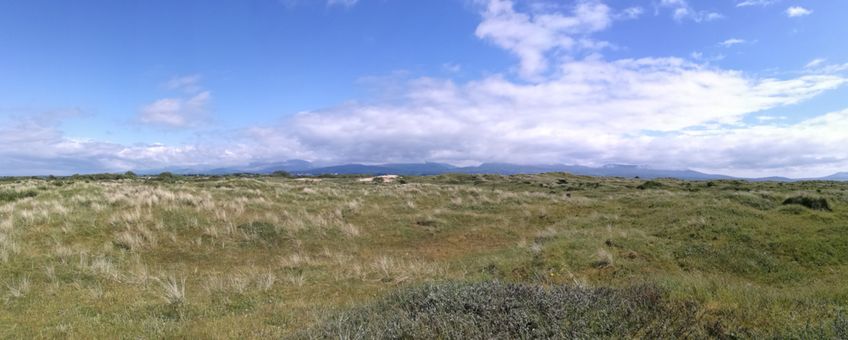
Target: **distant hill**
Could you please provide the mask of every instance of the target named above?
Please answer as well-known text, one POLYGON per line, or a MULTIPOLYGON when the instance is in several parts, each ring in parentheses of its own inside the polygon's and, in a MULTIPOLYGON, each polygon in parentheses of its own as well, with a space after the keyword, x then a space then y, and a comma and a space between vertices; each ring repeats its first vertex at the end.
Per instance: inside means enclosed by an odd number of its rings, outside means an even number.
POLYGON ((848 172, 841 172, 832 175, 820 178, 820 180, 841 181, 848 181, 848 172))
POLYGON ((460 167, 439 163, 413 163, 409 164, 395 164, 373 165, 351 164, 314 168, 297 172, 306 175, 341 174, 353 174, 376 175, 387 174, 410 175, 433 175, 449 173, 478 174, 498 174, 503 175, 526 174, 533 174, 551 172, 566 172, 578 175, 616 177, 638 177, 647 179, 662 178, 673 178, 702 180, 719 179, 732 179, 728 176, 708 174, 690 170, 671 170, 653 169, 629 165, 609 165, 598 168, 557 164, 539 165, 523 165, 507 163, 484 163, 478 166, 460 167))
POLYGON ((776 182, 788 182, 799 181, 799 179, 793 179, 785 177, 775 176, 770 177, 754 178, 746 179, 755 182, 765 182, 769 181, 776 182))
POLYGON ((285 171, 293 174, 309 176, 326 175, 378 175, 393 174, 411 176, 434 175, 451 173, 470 174, 497 174, 501 175, 534 174, 552 172, 564 172, 577 175, 650 179, 665 178, 672 178, 688 180, 707 180, 740 179, 752 181, 773 181, 784 182, 808 180, 848 181, 848 172, 842 172, 819 178, 794 179, 785 177, 743 178, 701 172, 687 169, 679 170, 650 168, 642 166, 622 164, 613 164, 597 167, 557 164, 544 164, 526 165, 507 163, 484 163, 477 166, 459 167, 448 164, 432 162, 418 163, 393 163, 372 165, 360 164, 346 164, 327 166, 317 166, 313 163, 303 160, 288 160, 283 162, 263 163, 253 163, 243 167, 230 167, 201 170, 185 168, 170 168, 155 170, 139 171, 143 174, 155 174, 165 171, 180 174, 202 174, 219 175, 241 173, 269 174, 278 171, 285 171))
POLYGON ((395 164, 373 165, 349 164, 325 167, 311 169, 299 171, 296 173, 311 175, 337 174, 344 175, 356 174, 375 175, 393 174, 404 175, 434 175, 452 172, 456 172, 456 167, 447 164, 437 163, 410 163, 408 164, 395 164))
POLYGON ((503 175, 524 174, 532 174, 550 172, 562 172, 568 166, 562 165, 521 165, 505 163, 483 163, 482 165, 476 166, 458 168, 451 172, 457 173, 476 174, 499 174, 503 175))
POLYGON ((309 170, 314 166, 310 162, 302 160, 288 160, 283 162, 267 163, 253 163, 245 167, 238 167, 213 169, 208 172, 211 174, 246 173, 251 173, 268 174, 277 171, 295 172, 309 170))

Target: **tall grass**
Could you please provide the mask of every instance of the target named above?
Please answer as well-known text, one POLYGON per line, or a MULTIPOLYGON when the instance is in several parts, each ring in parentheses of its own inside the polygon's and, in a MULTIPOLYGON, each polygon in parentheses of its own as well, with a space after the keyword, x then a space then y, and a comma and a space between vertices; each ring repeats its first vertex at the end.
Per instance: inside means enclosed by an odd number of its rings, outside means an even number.
POLYGON ((360 183, 354 178, 322 178, 319 182, 277 177, 184 177, 152 178, 120 176, 6 180, 0 183, 0 193, 16 193, 0 200, 0 338, 256 338, 374 336, 398 334, 503 338, 576 336, 581 337, 665 337, 822 338, 844 334, 848 297, 848 214, 848 184, 832 182, 764 183, 657 180, 640 190, 641 180, 582 177, 560 174, 508 176, 456 175, 405 178, 405 183, 360 183), (800 204, 783 205, 785 197, 824 198, 830 210, 816 210, 800 204), (392 325, 393 333, 381 333, 380 326, 392 325), (682 325, 681 320, 692 320, 692 327, 682 325))

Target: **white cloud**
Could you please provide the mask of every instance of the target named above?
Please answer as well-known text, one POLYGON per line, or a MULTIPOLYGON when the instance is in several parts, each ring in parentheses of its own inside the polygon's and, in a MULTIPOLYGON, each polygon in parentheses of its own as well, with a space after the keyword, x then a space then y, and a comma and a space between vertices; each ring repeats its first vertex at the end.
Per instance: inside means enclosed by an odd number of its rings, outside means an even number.
POLYGON ((672 18, 677 21, 691 20, 695 22, 708 22, 718 20, 725 17, 721 14, 716 12, 701 10, 697 10, 690 5, 687 0, 660 0, 660 2, 656 3, 657 11, 661 8, 667 8, 671 10, 672 18))
POLYGON ((762 6, 768 6, 776 3, 780 1, 781 0, 743 0, 738 2, 736 6, 739 7, 762 6))
POLYGON ((308 3, 315 4, 326 4, 327 7, 335 7, 350 8, 358 4, 360 0, 276 0, 281 4, 289 9, 293 9, 301 5, 308 4, 308 3))
POLYGON ((763 115, 761 116, 756 116, 755 118, 759 121, 764 122, 778 120, 784 120, 788 118, 785 116, 773 116, 763 115))
MULTIPOLYGON (((421 79, 413 83, 407 92, 407 105, 349 105, 329 110, 305 112, 279 126, 275 137, 287 131, 304 147, 322 158, 340 162, 363 161, 367 162, 433 160, 462 163, 471 161, 554 162, 593 164, 638 161, 644 164, 687 165, 705 166, 707 161, 684 154, 668 157, 668 153, 688 143, 686 130, 713 125, 739 125, 746 115, 772 108, 797 103, 844 83, 846 79, 830 76, 807 76, 786 80, 749 78, 738 72, 713 69, 671 58, 608 61, 598 60, 568 62, 560 65, 561 73, 557 78, 537 84, 518 84, 496 76, 462 85, 433 79, 421 79), (680 141, 680 146, 669 145, 655 146, 662 140, 680 141), (649 131, 675 137, 655 138, 649 131)), ((732 162, 749 162, 743 158, 720 160, 727 167, 738 166, 732 162)), ((730 149, 735 145, 725 144, 712 147, 730 149)))
POLYGON ((635 19, 639 17, 643 14, 644 14, 644 9, 641 7, 636 6, 634 7, 630 7, 625 9, 618 14, 618 17, 624 19, 635 19))
POLYGON ((701 14, 694 20, 699 22, 702 21, 713 21, 725 18, 722 14, 715 12, 705 12, 707 13, 701 14))
POLYGON ((188 97, 182 98, 166 98, 157 100, 147 105, 140 110, 138 118, 142 123, 172 128, 179 128, 195 126, 207 121, 209 112, 208 107, 211 100, 211 93, 207 90, 188 97))
POLYGON ((821 58, 817 58, 812 60, 804 66, 808 69, 818 67, 822 65, 826 62, 826 59, 821 58))
POLYGON ((804 67, 805 72, 812 74, 839 74, 848 71, 848 63, 838 64, 828 63, 827 59, 821 58, 816 58, 807 63, 804 67))
POLYGON ((358 0, 327 0, 327 5, 330 6, 334 6, 351 7, 355 5, 360 1, 358 0))
POLYGON ((172 78, 167 82, 165 84, 165 88, 171 90, 176 90, 183 91, 189 93, 194 93, 202 91, 200 84, 201 76, 194 74, 196 75, 181 76, 177 76, 172 78))
POLYGON ((733 47, 731 46, 747 43, 747 41, 743 39, 733 38, 724 41, 718 44, 724 47, 733 47))
POLYGON ((687 146, 677 147, 675 151, 697 153, 703 160, 696 166, 705 169, 722 169, 721 171, 750 176, 765 175, 785 175, 801 177, 808 177, 814 174, 822 175, 845 170, 848 166, 848 155, 843 146, 848 140, 848 136, 844 132, 848 127, 848 109, 808 119, 795 124, 769 124, 708 131, 702 131, 677 136, 664 142, 672 143, 685 142, 687 146))
POLYGON ((488 0, 482 14, 484 19, 477 28, 476 34, 479 38, 492 41, 496 45, 509 51, 520 58, 519 70, 521 75, 527 78, 536 78, 548 69, 547 54, 553 51, 571 51, 583 49, 595 49, 605 47, 605 43, 596 41, 587 37, 588 34, 606 29, 612 22, 610 8, 599 1, 581 1, 576 4, 569 16, 558 13, 541 13, 533 14, 516 12, 512 0, 488 0))
POLYGON ((444 70, 449 73, 458 73, 462 71, 462 67, 460 64, 452 63, 445 63, 441 65, 443 69, 444 70))
POLYGON ((183 128, 200 126, 207 122, 210 114, 209 105, 212 99, 211 93, 203 89, 200 83, 201 75, 190 75, 186 76, 174 76, 163 85, 167 90, 182 92, 182 96, 159 99, 146 105, 139 110, 137 117, 138 122, 145 124, 168 128, 183 128))
POLYGON ((803 7, 797 6, 793 6, 788 8, 785 12, 787 16, 792 17, 798 17, 805 16, 809 15, 813 13, 813 11, 803 7))
MULTIPOLYGON (((666 167, 691 167, 733 173, 790 171, 797 168, 826 170, 844 165, 848 154, 841 146, 848 141, 848 111, 815 118, 791 126, 769 125, 745 125, 742 120, 770 108, 792 105, 843 84, 847 80, 834 75, 809 75, 787 79, 760 78, 671 58, 613 60, 593 59, 560 62, 552 79, 532 84, 514 82, 497 75, 466 83, 422 77, 408 82, 400 97, 386 103, 364 104, 352 103, 329 109, 303 112, 278 123, 225 133, 213 132, 196 144, 170 146, 157 144, 130 146, 65 138, 55 125, 39 126, 39 118, 0 133, 2 159, 25 159, 30 169, 53 167, 53 173, 82 171, 73 169, 125 170, 164 167, 212 167, 296 158, 329 162, 376 162, 439 161, 463 164, 486 161, 526 163, 569 163, 600 165, 607 163, 635 163, 666 167)), ((15 169, 0 167, 0 173, 15 169)))
POLYGON ((77 118, 80 114, 60 114, 50 112, 41 114, 28 115, 5 121, 0 121, 0 167, 0 175, 68 175, 76 173, 107 172, 121 172, 129 170, 159 169, 167 167, 193 167, 220 166, 245 164, 251 161, 251 147, 239 143, 234 136, 226 133, 218 133, 204 139, 202 143, 170 146, 155 143, 149 144, 124 145, 112 142, 68 137, 59 128, 63 121, 77 118))

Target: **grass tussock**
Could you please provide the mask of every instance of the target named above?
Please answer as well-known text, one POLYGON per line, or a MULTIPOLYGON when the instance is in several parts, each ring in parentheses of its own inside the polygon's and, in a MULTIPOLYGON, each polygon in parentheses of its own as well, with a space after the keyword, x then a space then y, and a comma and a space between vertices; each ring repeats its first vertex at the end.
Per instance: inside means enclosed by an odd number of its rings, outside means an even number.
POLYGON ((162 289, 162 297, 167 304, 172 305, 180 305, 186 303, 186 295, 185 290, 186 282, 186 278, 178 279, 171 277, 164 279, 158 279, 162 289))

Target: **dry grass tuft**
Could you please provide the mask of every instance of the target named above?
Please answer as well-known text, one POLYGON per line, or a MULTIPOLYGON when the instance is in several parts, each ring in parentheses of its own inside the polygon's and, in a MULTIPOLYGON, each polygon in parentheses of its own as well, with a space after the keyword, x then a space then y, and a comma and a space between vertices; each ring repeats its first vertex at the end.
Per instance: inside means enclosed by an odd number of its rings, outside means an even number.
POLYGON ((156 280, 160 283, 162 291, 162 297, 169 305, 180 305, 186 303, 186 295, 185 291, 186 283, 186 278, 177 279, 173 277, 169 277, 163 280, 158 278, 156 280))
POLYGON ((8 297, 16 299, 23 298, 30 290, 30 279, 27 277, 22 277, 22 278, 6 283, 6 286, 8 290, 8 297))

